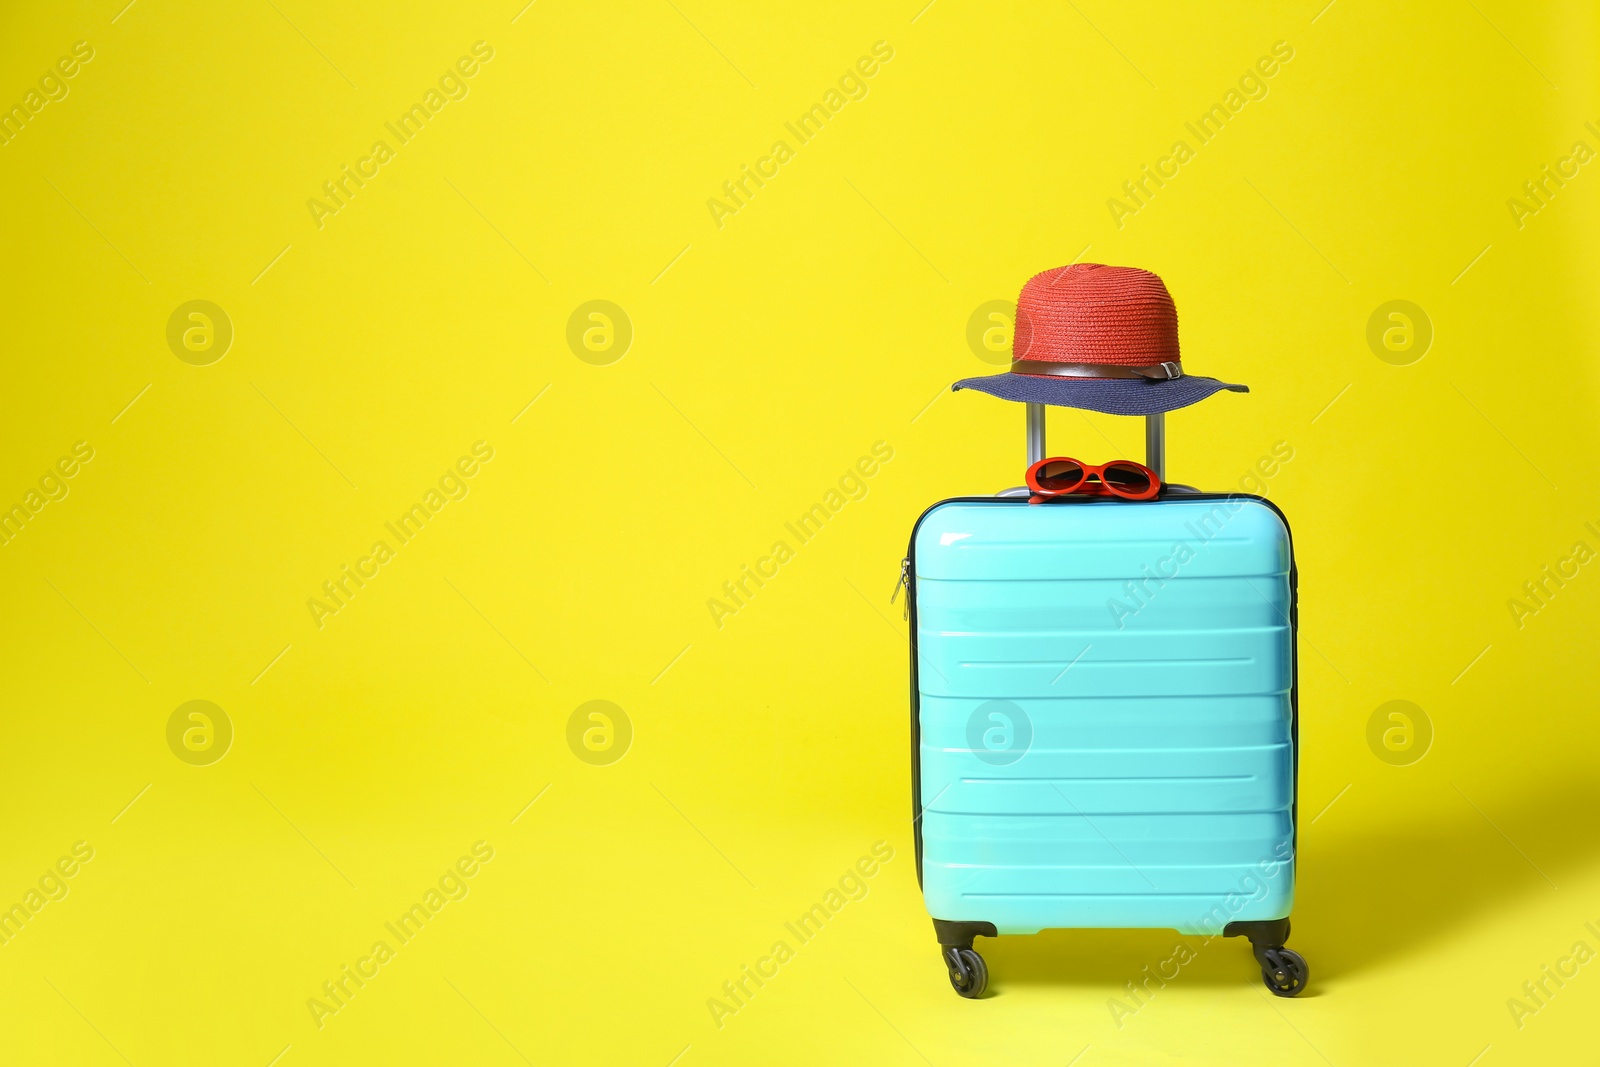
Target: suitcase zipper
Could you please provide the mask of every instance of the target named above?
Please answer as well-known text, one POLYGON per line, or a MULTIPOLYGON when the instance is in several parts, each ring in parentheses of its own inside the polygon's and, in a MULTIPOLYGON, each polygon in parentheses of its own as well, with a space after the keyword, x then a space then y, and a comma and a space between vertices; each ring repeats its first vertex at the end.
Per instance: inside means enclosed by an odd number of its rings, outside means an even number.
POLYGON ((903 618, 909 622, 909 609, 910 605, 909 594, 909 573, 911 561, 909 557, 903 559, 898 579, 891 597, 890 604, 894 604, 902 588, 907 589, 907 599, 903 609, 903 618))

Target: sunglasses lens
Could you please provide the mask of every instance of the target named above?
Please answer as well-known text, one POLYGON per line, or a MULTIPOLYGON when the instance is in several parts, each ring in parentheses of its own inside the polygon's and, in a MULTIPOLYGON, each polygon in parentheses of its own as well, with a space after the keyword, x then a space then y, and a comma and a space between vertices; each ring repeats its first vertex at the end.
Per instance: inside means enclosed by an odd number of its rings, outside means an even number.
POLYGON ((1084 474, 1082 466, 1076 462, 1068 460, 1051 460, 1040 467, 1036 475, 1037 482, 1043 488, 1049 490, 1061 490, 1071 488, 1082 481, 1084 474))
POLYGON ((1108 486, 1130 493, 1140 493, 1149 489, 1151 485, 1150 476, 1137 467, 1113 464, 1106 467, 1103 477, 1108 486))

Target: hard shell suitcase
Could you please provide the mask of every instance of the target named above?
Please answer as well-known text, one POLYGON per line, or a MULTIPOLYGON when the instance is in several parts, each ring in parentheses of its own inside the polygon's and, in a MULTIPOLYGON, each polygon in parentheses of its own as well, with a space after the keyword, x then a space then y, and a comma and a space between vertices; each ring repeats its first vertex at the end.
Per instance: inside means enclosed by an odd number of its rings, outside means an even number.
MULTIPOLYGON (((1295 876, 1297 746, 1296 579, 1289 528, 1279 509, 1261 497, 1168 487, 1147 503, 1093 497, 1030 505, 1024 492, 941 501, 923 513, 913 531, 902 574, 911 629, 913 808, 918 876, 955 990, 968 998, 983 994, 988 973, 972 939, 1071 927, 1171 928, 1187 934, 1247 936, 1271 992, 1293 997, 1309 977, 1304 960, 1286 947, 1295 876)), ((1147 465, 1163 473, 1163 417, 1149 417, 1147 465)), ((1044 456, 1042 408, 1029 404, 1029 463, 1044 456)))

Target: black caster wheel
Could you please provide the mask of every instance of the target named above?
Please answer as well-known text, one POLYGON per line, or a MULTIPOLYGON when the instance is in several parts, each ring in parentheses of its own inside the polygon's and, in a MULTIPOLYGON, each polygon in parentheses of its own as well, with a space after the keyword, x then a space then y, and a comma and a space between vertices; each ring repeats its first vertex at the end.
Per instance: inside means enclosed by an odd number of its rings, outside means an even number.
POLYGON ((988 977, 986 964, 980 955, 971 948, 945 947, 942 953, 948 969, 951 985, 960 996, 970 999, 980 998, 986 990, 988 977))
POLYGON ((1309 977, 1309 968, 1304 958, 1292 950, 1283 947, 1264 949, 1260 955, 1264 985, 1274 994, 1281 997, 1294 997, 1304 990, 1309 977))

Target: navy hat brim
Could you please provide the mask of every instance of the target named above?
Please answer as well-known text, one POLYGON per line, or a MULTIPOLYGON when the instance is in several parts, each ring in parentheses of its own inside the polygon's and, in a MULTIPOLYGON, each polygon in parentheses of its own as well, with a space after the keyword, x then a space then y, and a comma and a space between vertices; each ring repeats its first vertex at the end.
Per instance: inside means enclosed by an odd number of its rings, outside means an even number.
POLYGON ((1197 403, 1220 391, 1248 392, 1248 386, 1221 382, 1211 378, 1192 376, 1163 380, 1131 379, 1097 379, 1003 373, 996 375, 963 379, 952 385, 952 391, 972 389, 1006 400, 1076 408, 1117 415, 1147 415, 1168 412, 1197 403))

